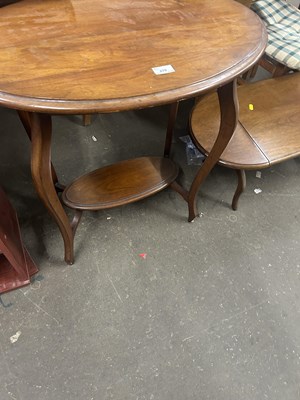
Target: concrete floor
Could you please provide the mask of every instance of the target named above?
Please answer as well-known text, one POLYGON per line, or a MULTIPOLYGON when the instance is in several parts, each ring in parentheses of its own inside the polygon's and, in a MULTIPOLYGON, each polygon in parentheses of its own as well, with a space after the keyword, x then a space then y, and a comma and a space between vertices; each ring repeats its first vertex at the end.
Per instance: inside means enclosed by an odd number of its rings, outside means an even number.
MULTIPOLYGON (((18 212, 24 242, 40 270, 29 286, 1 296, 0 315, 0 400, 202 400, 206 399, 217 400, 295 400, 300 398, 300 267, 299 186, 300 159, 292 160, 263 171, 260 180, 254 172, 247 173, 248 184, 237 211, 231 211, 230 204, 236 183, 234 172, 216 167, 201 189, 198 200, 201 216, 192 223, 187 223, 187 206, 180 196, 169 189, 137 203, 103 212, 86 212, 78 228, 75 244, 75 265, 69 266, 64 263, 62 240, 56 226, 37 197, 32 185, 29 163, 30 145, 14 110, 1 109, 0 181, 18 212), (18 332, 20 336, 13 344, 10 338, 18 332), (253 192, 256 187, 263 190, 258 196, 253 192), (141 252, 147 254, 145 259, 140 257, 141 252)), ((162 155, 167 114, 167 107, 134 112, 97 116, 90 127, 81 127, 81 116, 60 116, 54 118, 53 161, 61 181, 65 184, 84 172, 115 161, 142 155, 162 155)), ((172 155, 182 168, 181 181, 188 188, 199 167, 186 165, 184 144, 178 139, 180 132, 176 136, 172 155)), ((181 105, 178 129, 184 129, 189 102, 181 105)))

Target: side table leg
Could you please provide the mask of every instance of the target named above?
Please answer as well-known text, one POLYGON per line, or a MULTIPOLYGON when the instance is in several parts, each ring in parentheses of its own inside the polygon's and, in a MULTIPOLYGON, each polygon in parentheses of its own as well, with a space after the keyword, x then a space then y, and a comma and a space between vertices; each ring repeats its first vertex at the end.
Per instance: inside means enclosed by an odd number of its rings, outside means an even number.
POLYGON ((55 220, 60 230, 64 241, 65 255, 65 260, 68 264, 72 264, 74 260, 73 249, 74 236, 72 230, 71 225, 59 199, 56 192, 53 180, 51 165, 51 137, 52 131, 51 116, 47 114, 29 113, 30 119, 32 145, 31 166, 32 175, 35 187, 40 198, 48 210, 55 220))
MULTIPOLYGON (((28 112, 20 110, 18 110, 18 114, 20 119, 27 134, 30 140, 31 140, 31 131, 30 116, 28 112)), ((51 163, 52 175, 53 181, 58 192, 62 192, 63 191, 65 187, 59 183, 58 178, 54 167, 51 163)))
POLYGON ((245 170, 236 170, 237 175, 238 179, 238 183, 232 202, 232 208, 233 210, 237 210, 238 202, 241 195, 245 189, 246 187, 246 177, 245 170))
POLYGON ((191 222, 198 214, 196 202, 196 198, 200 187, 214 166, 215 166, 224 150, 229 142, 236 128, 238 117, 238 110, 237 89, 236 91, 237 84, 235 80, 219 88, 218 93, 221 116, 220 126, 218 135, 210 153, 201 167, 194 180, 189 191, 188 199, 189 215, 188 221, 191 222))
POLYGON ((179 102, 175 102, 170 105, 170 106, 167 129, 166 134, 165 144, 164 153, 164 157, 169 158, 171 149, 172 141, 173 138, 174 128, 176 121, 178 110, 179 102))

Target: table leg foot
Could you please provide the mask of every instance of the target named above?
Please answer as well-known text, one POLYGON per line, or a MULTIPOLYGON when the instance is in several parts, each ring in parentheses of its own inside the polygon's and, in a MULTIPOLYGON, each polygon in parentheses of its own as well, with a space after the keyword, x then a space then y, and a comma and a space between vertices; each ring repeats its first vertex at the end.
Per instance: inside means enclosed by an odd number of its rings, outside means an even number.
POLYGON ((196 198, 191 199, 193 200, 188 200, 188 210, 189 214, 188 218, 188 222, 192 222, 196 219, 195 218, 199 217, 199 214, 196 203, 196 198))
POLYGON ((51 164, 51 135, 52 131, 51 116, 46 114, 29 113, 30 117, 32 147, 31 164, 31 168, 33 180, 36 190, 40 198, 49 212, 55 220, 63 237, 65 253, 65 260, 68 264, 72 264, 74 261, 74 255, 73 248, 74 236, 72 228, 68 218, 57 195, 53 179, 51 164))

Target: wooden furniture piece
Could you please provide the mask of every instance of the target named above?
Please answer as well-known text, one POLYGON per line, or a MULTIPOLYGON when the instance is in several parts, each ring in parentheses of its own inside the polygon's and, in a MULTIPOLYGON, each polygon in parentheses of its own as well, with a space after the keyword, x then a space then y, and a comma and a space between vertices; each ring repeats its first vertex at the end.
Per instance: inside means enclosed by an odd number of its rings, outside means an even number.
MULTIPOLYGON (((51 165, 51 114, 85 114, 113 112, 171 104, 164 154, 159 163, 149 156, 138 160, 139 172, 135 179, 136 199, 152 194, 170 185, 181 194, 188 203, 190 221, 197 215, 196 198, 199 186, 216 163, 233 133, 237 118, 235 78, 255 64, 262 54, 266 44, 266 31, 259 18, 247 8, 230 0, 224 0, 170 1, 156 0, 144 3, 139 0, 49 0, 41 2, 26 0, 3 8, 0 17, 0 105, 24 111, 30 120, 32 146, 32 175, 37 192, 60 229, 65 244, 65 261, 73 263, 73 240, 80 213, 76 212, 74 221, 70 222, 56 193, 51 165), (182 189, 174 180, 177 168, 169 158, 173 126, 176 116, 178 101, 204 93, 217 87, 222 111, 222 120, 215 146, 189 190, 182 189)), ((130 185, 135 173, 130 172, 125 180, 121 169, 116 173, 112 166, 107 171, 113 174, 110 183, 101 170, 94 173, 103 181, 105 186, 91 185, 94 175, 88 175, 69 187, 64 195, 65 202, 77 208, 90 208, 84 190, 95 191, 94 198, 99 200, 95 208, 101 208, 103 190, 108 192, 107 196, 113 204, 126 204, 135 197, 132 193, 121 201, 119 192, 130 185)), ((138 164, 130 160, 121 165, 128 171, 138 164)))
POLYGON ((30 283, 30 276, 39 271, 29 255, 22 242, 17 215, 1 187, 0 188, 0 293, 2 293, 24 286, 30 283))
MULTIPOLYGON (((295 73, 283 77, 270 79, 251 84, 243 85, 238 88, 238 96, 240 107, 238 124, 230 142, 220 157, 219 164, 226 167, 236 169, 238 177, 238 185, 232 203, 232 208, 236 211, 239 198, 246 185, 245 170, 262 169, 300 155, 300 116, 299 112, 300 94, 300 73, 295 73)), ((220 116, 218 109, 218 100, 216 92, 203 98, 199 101, 192 112, 190 122, 192 139, 197 147, 206 154, 210 153, 216 138, 216 132, 219 124, 220 116)))
POLYGON ((82 176, 69 185, 63 193, 63 200, 65 204, 72 208, 79 210, 96 210, 115 207, 123 204, 127 204, 147 197, 149 193, 153 194, 163 189, 176 179, 178 172, 178 167, 167 158, 157 157, 143 157, 124 161, 105 167, 82 176), (117 184, 111 184, 117 181, 117 184))

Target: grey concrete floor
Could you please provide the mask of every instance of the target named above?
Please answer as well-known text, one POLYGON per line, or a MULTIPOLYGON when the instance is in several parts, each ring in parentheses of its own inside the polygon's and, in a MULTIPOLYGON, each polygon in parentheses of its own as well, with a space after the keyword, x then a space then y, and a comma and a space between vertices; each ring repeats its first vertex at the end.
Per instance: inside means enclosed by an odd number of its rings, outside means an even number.
MULTIPOLYGON (((242 400, 295 400, 300 398, 300 267, 299 186, 300 160, 294 159, 263 171, 260 180, 254 171, 247 174, 248 184, 237 211, 231 211, 230 204, 236 182, 235 172, 219 167, 215 168, 201 189, 198 199, 200 217, 193 223, 187 223, 187 205, 179 195, 168 189, 137 203, 101 212, 86 212, 78 228, 75 243, 75 264, 70 266, 63 263, 63 245, 58 229, 35 194, 30 175, 30 145, 14 110, 1 109, 0 182, 17 210, 24 242, 40 269, 30 286, 2 295, 0 307, 0 400, 185 400, 242 400), (11 339, 17 332, 18 340, 12 343, 11 339), (263 191, 256 196, 254 188, 259 188, 263 191), (141 252, 147 254, 145 259, 140 257, 141 252)), ((167 114, 167 107, 125 113, 95 116, 91 127, 81 127, 81 116, 54 116, 53 160, 61 181, 66 183, 83 173, 118 160, 144 155, 162 155, 167 114)), ((188 188, 199 167, 186 165, 184 144, 178 139, 185 124, 189 102, 182 103, 173 150, 173 157, 182 169, 180 180, 188 188)))

